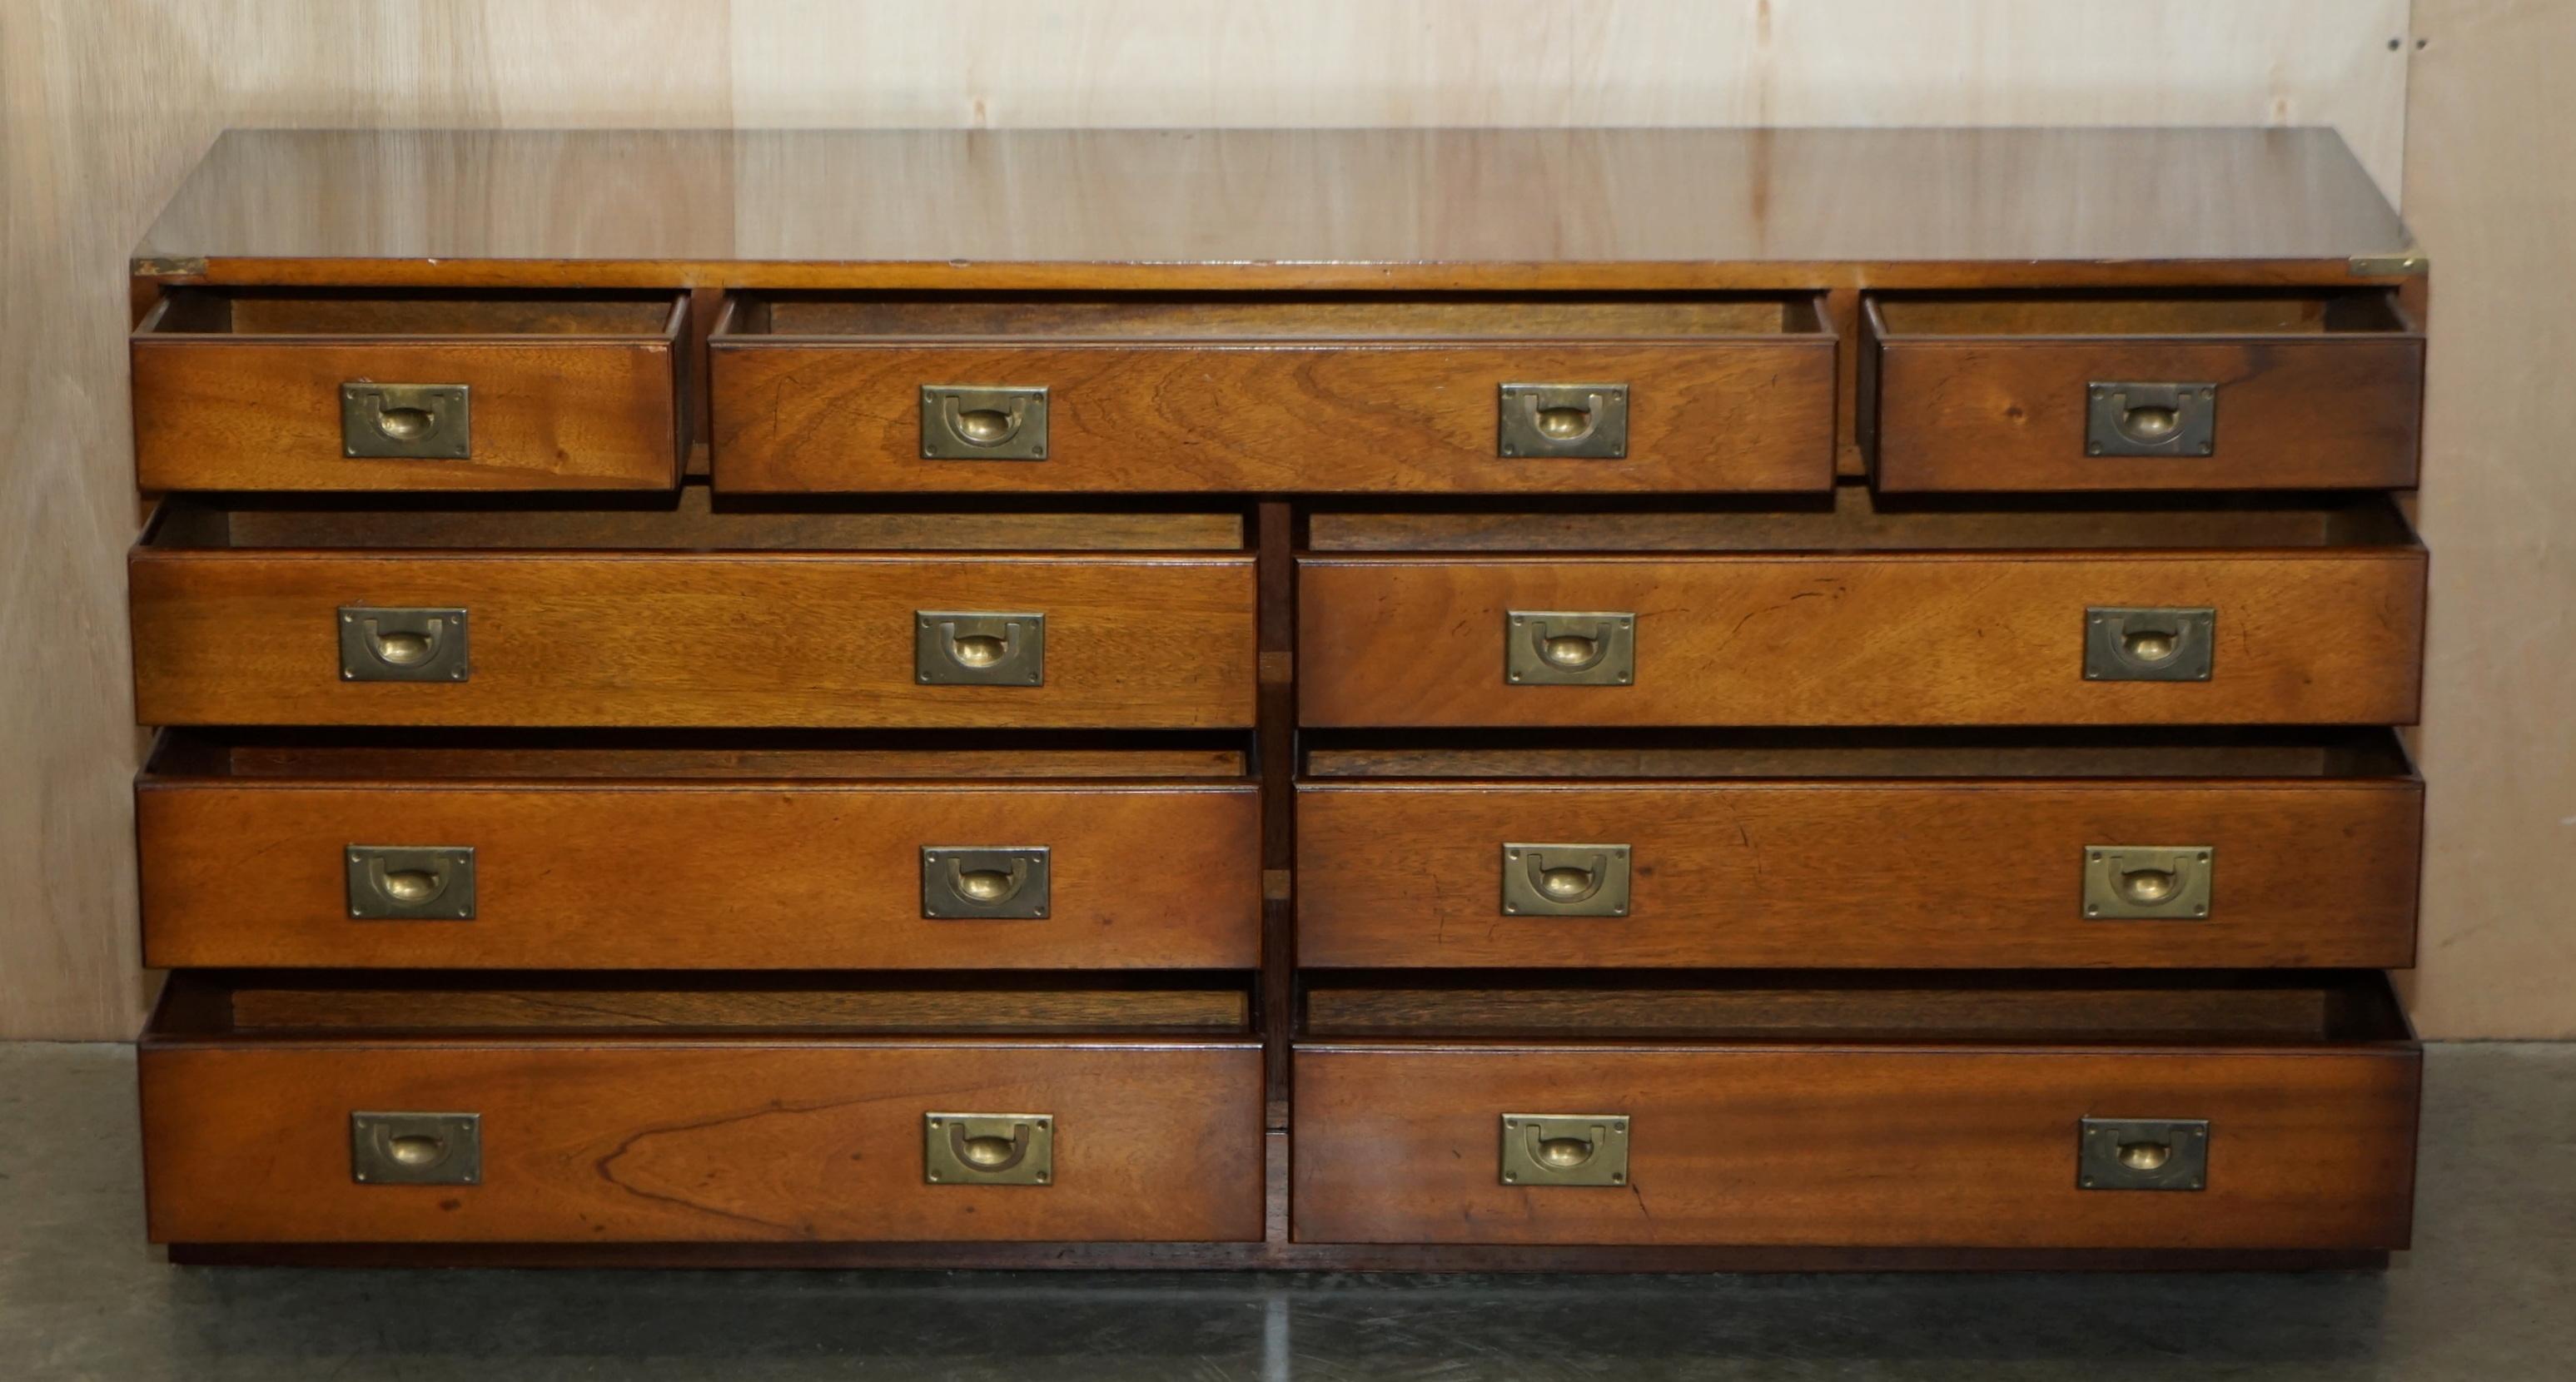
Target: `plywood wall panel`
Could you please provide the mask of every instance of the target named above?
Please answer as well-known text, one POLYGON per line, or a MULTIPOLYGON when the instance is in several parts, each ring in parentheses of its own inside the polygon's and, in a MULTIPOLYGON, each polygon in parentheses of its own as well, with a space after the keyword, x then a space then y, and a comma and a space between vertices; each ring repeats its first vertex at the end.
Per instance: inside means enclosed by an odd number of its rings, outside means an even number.
MULTIPOLYGON (((1103 0, 1053 5, 989 0, 0 0, 0 488, 0 1036, 125 1037, 138 1025, 150 981, 137 970, 127 784, 140 740, 130 725, 122 554, 134 517, 122 342, 125 253, 189 164, 225 125, 354 126, 1700 124, 2335 124, 2387 188, 2402 175, 2406 0, 1103 0)), ((2427 502, 2437 522, 2534 524, 2525 457, 2427 502)), ((2453 700, 2446 713, 2463 773, 2502 763, 2538 802, 2547 778, 2489 715, 2453 700)), ((2504 22, 2548 5, 2441 4, 2504 22)), ((2484 979, 2437 972, 2426 983, 2437 1013, 2444 983, 2464 992, 2484 979)), ((668 215, 704 215, 712 203, 675 188, 668 215)), ((394 217, 418 211, 353 202, 333 215, 394 217)), ((2501 98, 2462 73, 2459 100, 2501 98)), ((2535 963, 2529 948, 2496 951, 2494 963, 2535 963)), ((2427 898, 2439 918, 2461 876, 2427 898)))
POLYGON ((2563 83, 2576 64, 2576 7, 2559 0, 2417 0, 2415 73, 2407 168, 2407 211, 2435 263, 2420 527, 2433 550, 2425 718, 2418 745, 2429 784, 2421 960, 2411 994, 2419 1025, 2430 1034, 2467 1037, 2576 1037, 2576 536, 2576 472, 2566 437, 2568 377, 2576 371, 2576 275, 2570 274, 2566 239, 2576 220, 2576 133, 2563 83))

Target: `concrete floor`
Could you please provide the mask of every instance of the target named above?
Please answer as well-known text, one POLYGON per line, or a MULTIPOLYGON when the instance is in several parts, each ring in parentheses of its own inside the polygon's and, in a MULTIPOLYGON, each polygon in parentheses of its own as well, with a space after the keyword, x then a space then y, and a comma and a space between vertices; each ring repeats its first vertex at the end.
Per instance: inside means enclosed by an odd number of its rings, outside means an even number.
POLYGON ((2384 1274, 1538 1278, 418 1271, 171 1269, 142 1240, 130 1050, 114 1046, 0 1045, 0 1379, 98 1378, 126 1382, 628 1379, 990 1378, 1024 1382, 1158 1379, 1555 1379, 1806 1378, 2511 1379, 2576 1377, 2576 1046, 2436 1046, 2430 1053, 2416 1248, 2384 1274))

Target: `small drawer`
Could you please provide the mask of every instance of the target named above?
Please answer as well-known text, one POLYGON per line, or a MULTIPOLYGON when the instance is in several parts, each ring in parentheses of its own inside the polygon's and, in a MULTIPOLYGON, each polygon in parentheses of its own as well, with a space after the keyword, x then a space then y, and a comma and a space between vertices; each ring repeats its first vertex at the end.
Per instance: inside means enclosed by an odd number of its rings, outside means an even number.
POLYGON ((1298 795, 1298 962, 1309 967, 1757 968, 2404 967, 2413 964, 2423 787, 2387 730, 2345 735, 2122 734, 2116 741, 2049 735, 1980 738, 1796 733, 1695 742, 1590 734, 1580 744, 1505 742, 1476 747, 1312 747, 1298 795))
POLYGON ((680 380, 689 301, 687 293, 459 295, 382 291, 181 288, 153 306, 131 337, 138 484, 146 491, 476 491, 667 490, 677 484, 689 444, 680 380))
POLYGON ((1259 963, 1260 805, 1238 747, 1015 748, 996 735, 920 736, 906 747, 851 747, 806 736, 705 735, 678 747, 617 735, 459 733, 434 740, 170 732, 136 788, 145 952, 154 967, 538 969, 1248 969, 1259 963))
POLYGON ((2388 290, 2367 290, 2134 298, 2087 296, 1873 296, 1865 307, 1863 432, 1873 451, 1875 483, 1885 491, 2022 491, 2412 488, 2418 467, 2425 338, 2388 290))
POLYGON ((129 562, 139 721, 144 724, 466 726, 1215 729, 1254 723, 1255 570, 1236 515, 717 514, 692 486, 676 510, 400 512, 186 508, 164 514, 129 562))
POLYGON ((1317 514, 1299 572, 1301 722, 1316 727, 1603 726, 2396 725, 2417 717, 2426 556, 2385 498, 2319 508, 2226 505, 2135 511, 1876 511, 1860 487, 1845 487, 1838 511, 1584 512, 1545 515, 1317 514))
POLYGON ((2106 980, 1936 989, 1897 977, 1828 988, 1792 978, 1770 988, 1638 990, 1314 989, 1294 1062, 1293 1235, 1296 1242, 1961 1248, 2390 1250, 2409 1244, 2421 1055, 2380 976, 2202 989, 2106 980))
POLYGON ((1242 1241, 1261 1237, 1264 1196, 1262 1055, 1243 1027, 1240 991, 876 991, 807 988, 515 989, 241 987, 180 977, 139 1054, 150 1235, 160 1243, 1242 1241))
POLYGON ((1134 296, 1111 299, 736 294, 711 333, 712 477, 718 489, 745 492, 1617 492, 1822 490, 1834 482, 1836 342, 1812 295, 1652 297, 1134 296))

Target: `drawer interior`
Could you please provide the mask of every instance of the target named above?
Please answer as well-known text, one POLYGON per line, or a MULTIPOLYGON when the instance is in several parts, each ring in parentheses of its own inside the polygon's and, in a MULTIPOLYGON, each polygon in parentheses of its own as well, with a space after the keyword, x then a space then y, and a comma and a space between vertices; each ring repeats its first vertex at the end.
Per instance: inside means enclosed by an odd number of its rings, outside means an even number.
POLYGON ((1454 339, 1650 339, 1728 337, 1824 336, 1830 333, 1813 294, 1605 296, 1447 294, 1438 296, 1225 294, 1021 295, 885 294, 866 295, 737 293, 717 326, 715 335, 983 342, 1021 338, 1066 340, 1454 339))
POLYGON ((1768 729, 1702 732, 1589 730, 1576 734, 1542 731, 1313 731, 1304 746, 1303 775, 1310 780, 1441 779, 1703 780, 1932 778, 2109 779, 2206 777, 2341 780, 2414 779, 2413 768, 2398 736, 2386 728, 2256 729, 2139 727, 2108 734, 2058 730, 1832 730, 1768 729))
POLYGON ((229 505, 181 498, 167 502, 146 535, 145 546, 156 549, 290 548, 375 550, 862 551, 1244 551, 1245 515, 1136 506, 1118 512, 1081 508, 962 512, 888 506, 858 513, 716 500, 705 486, 690 485, 647 502, 611 505, 594 498, 579 509, 541 500, 469 504, 441 499, 436 505, 379 508, 285 501, 229 505))
POLYGON ((1873 334, 1879 337, 2043 337, 2132 336, 2171 337, 2272 335, 2403 334, 2414 329, 2391 291, 2372 289, 2261 294, 2185 294, 2142 296, 2108 294, 1872 295, 1867 304, 1873 334))
POLYGON ((677 330, 687 302, 686 294, 659 291, 582 293, 534 292, 471 294, 369 290, 265 289, 247 287, 172 289, 136 329, 138 335, 223 335, 277 337, 663 337, 677 330))
POLYGON ((461 780, 512 782, 685 779, 711 781, 1034 781, 1063 779, 1241 781, 1249 771, 1244 736, 1189 734, 1115 736, 1002 731, 922 731, 893 736, 879 733, 472 730, 402 735, 317 729, 199 731, 163 730, 145 769, 144 784, 175 779, 376 781, 461 780))
POLYGON ((1250 1036, 1251 995, 1240 977, 1208 975, 907 974, 892 984, 868 975, 695 973, 483 974, 306 971, 289 974, 203 970, 173 973, 146 1039, 155 1042, 265 1038, 437 1035, 594 1037, 621 1034, 688 1036, 1027 1034, 1058 1037, 1169 1034, 1250 1036))
POLYGON ((1385 971, 1315 977, 1304 995, 1302 1035, 1308 1039, 1790 1041, 1801 1043, 1993 1040, 2032 1044, 2149 1043, 2270 1046, 2410 1042, 2412 1035, 2385 977, 2374 971, 2243 972, 1728 971, 1649 976, 1630 973, 1420 973, 1385 971))
POLYGON ((2150 507, 2112 507, 2078 496, 2041 496, 1967 504, 1943 497, 1892 499, 1855 484, 1814 500, 1706 501, 1683 507, 1636 508, 1562 500, 1543 512, 1517 507, 1455 504, 1439 509, 1326 509, 1309 517, 1307 547, 1310 552, 1709 552, 1971 550, 1979 551, 2405 548, 2418 543, 2391 499, 2377 493, 2292 501, 2262 496, 2158 497, 2150 507))

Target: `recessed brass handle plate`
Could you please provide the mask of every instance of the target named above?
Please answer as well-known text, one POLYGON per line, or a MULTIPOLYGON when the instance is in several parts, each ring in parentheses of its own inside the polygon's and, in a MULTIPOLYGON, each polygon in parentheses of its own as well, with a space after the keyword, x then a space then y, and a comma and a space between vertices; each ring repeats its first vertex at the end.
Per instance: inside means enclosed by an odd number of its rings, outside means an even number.
POLYGON ((1556 611, 1510 610, 1505 614, 1506 682, 1512 685, 1558 685, 1623 686, 1633 684, 1635 676, 1635 613, 1622 611, 1556 611))
POLYGON ((1629 1120, 1624 1114, 1505 1114, 1500 1119, 1501 1142, 1498 1178, 1503 1185, 1533 1187, 1556 1186, 1621 1186, 1627 1184, 1629 1168, 1629 1120))
POLYGON ((1590 458, 1621 458, 1627 454, 1628 388, 1625 384, 1576 384, 1506 383, 1499 387, 1497 453, 1504 458, 1557 457, 1590 458))
POLYGON ((1047 1185, 1052 1183, 1052 1116, 1045 1114, 933 1113, 925 1114, 925 1182, 940 1185, 1047 1185))
POLYGON ((917 683, 928 685, 987 685, 1027 687, 1043 684, 1046 616, 1041 613, 915 611, 917 683))
POLYGON ((347 382, 339 387, 344 458, 464 459, 471 456, 470 417, 470 386, 347 382))
POLYGON ((2098 382, 2088 383, 2086 452, 2094 457, 2204 457, 2213 454, 2217 385, 2208 382, 2176 383, 2098 382))
POLYGON ((2084 678, 2103 681, 2207 681, 2211 678, 2214 661, 2214 608, 2205 607, 2090 607, 2086 610, 2084 634, 2084 678))
POLYGON ((923 875, 922 916, 933 919, 1044 919, 1048 914, 1050 882, 1050 851, 1048 847, 929 847, 921 849, 923 875))
POLYGON ((352 1180, 367 1185, 479 1185, 482 1173, 479 1114, 430 1112, 352 1112, 352 1180))
POLYGON ((2204 920, 2210 915, 2214 877, 2214 847, 2206 845, 2160 846, 2087 845, 2084 852, 2083 915, 2090 919, 2137 919, 2204 920))
POLYGON ((919 390, 920 454, 923 459, 1044 460, 1048 450, 1048 391, 1047 387, 924 385, 919 390))
POLYGON ((2206 1188, 2210 1130, 2208 1120, 2087 1118, 2080 1119, 2077 1186, 2084 1190, 2199 1191, 2206 1188))
POLYGON ((1630 846, 1626 844, 1540 843, 1507 843, 1502 846, 1501 912, 1517 916, 1597 917, 1625 916, 1629 908, 1630 846))
POLYGON ((412 847, 351 844, 345 850, 347 916, 355 920, 472 920, 476 913, 475 849, 468 847, 412 847))
POLYGON ((471 670, 465 608, 409 608, 342 606, 336 610, 342 681, 461 682, 470 679, 471 670))

